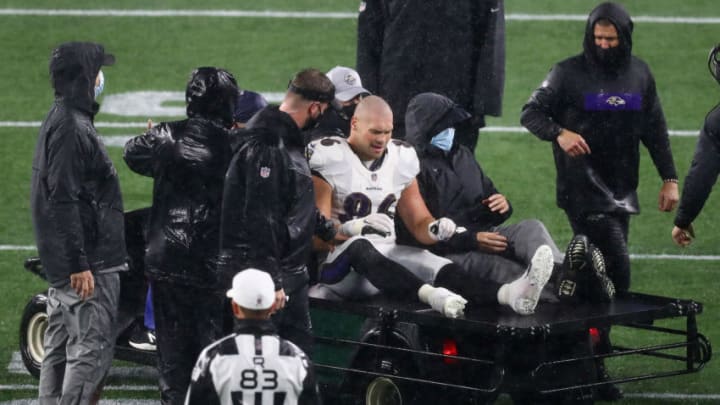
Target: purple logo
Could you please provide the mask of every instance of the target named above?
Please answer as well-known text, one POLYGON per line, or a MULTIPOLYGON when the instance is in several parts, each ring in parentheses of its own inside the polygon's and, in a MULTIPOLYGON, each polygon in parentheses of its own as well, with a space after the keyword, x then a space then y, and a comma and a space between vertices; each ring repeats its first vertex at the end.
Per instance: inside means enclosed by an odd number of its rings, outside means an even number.
POLYGON ((589 93, 584 95, 584 108, 588 111, 638 111, 642 109, 642 94, 636 93, 589 93))
POLYGON ((263 178, 268 178, 271 172, 271 169, 268 167, 261 167, 260 170, 260 176, 263 178))

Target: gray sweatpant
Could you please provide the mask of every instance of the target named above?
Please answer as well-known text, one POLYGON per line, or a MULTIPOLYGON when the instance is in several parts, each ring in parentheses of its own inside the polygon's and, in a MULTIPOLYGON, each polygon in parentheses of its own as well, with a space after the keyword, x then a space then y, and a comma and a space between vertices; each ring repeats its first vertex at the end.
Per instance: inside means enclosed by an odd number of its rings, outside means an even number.
POLYGON ((112 361, 116 336, 116 323, 120 286, 119 273, 96 274, 94 295, 83 302, 69 284, 58 288, 49 287, 47 304, 48 324, 44 340, 45 356, 42 363, 39 386, 39 404, 89 404, 106 376, 112 361))
MULTIPOLYGON (((537 220, 524 220, 515 224, 495 227, 491 231, 498 232, 507 238, 509 243, 507 251, 499 254, 476 251, 461 253, 446 254, 447 258, 469 270, 479 277, 489 279, 499 283, 508 283, 522 276, 530 262, 535 251, 542 245, 548 245, 552 251, 554 261, 558 266, 562 263, 564 255, 559 251, 556 245, 543 223, 537 220)), ((543 298, 552 300, 552 294, 543 291, 543 298)))

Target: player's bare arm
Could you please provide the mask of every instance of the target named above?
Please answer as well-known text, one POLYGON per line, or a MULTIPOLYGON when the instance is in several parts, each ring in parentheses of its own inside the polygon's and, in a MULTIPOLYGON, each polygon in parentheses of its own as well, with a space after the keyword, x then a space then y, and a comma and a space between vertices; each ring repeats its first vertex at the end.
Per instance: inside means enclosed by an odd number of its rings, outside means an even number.
POLYGON ((419 190, 417 180, 413 180, 403 191, 398 202, 397 211, 406 226, 417 240, 421 243, 429 245, 436 243, 437 241, 431 238, 428 231, 428 227, 432 222, 436 220, 429 211, 419 190))
MULTIPOLYGON (((331 218, 332 208, 332 187, 325 180, 318 176, 312 176, 313 186, 314 186, 316 206, 322 215, 326 218, 331 218)), ((338 232, 335 236, 335 240, 328 241, 324 241, 316 236, 313 237, 313 248, 317 251, 332 251, 334 247, 334 242, 344 241, 348 238, 338 232)), ((336 228, 338 224, 335 224, 336 228)))

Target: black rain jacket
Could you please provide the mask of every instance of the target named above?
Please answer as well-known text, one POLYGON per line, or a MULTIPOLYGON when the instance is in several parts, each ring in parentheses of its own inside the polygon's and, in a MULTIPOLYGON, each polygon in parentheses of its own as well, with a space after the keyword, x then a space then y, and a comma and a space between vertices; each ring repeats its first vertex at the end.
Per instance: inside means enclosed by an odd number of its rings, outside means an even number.
POLYGON ((229 281, 236 272, 249 267, 254 267, 267 272, 272 276, 277 289, 284 288, 289 293, 309 280, 306 266, 312 247, 312 237, 315 225, 315 201, 311 177, 304 153, 305 144, 303 134, 289 115, 281 111, 275 106, 269 106, 257 113, 248 123, 246 128, 236 132, 240 142, 227 172, 223 206, 221 240, 221 257, 224 276, 229 281))
MULTIPOLYGON (((315 231, 318 210, 316 206, 313 182, 306 154, 306 145, 310 135, 290 127, 285 131, 281 132, 283 141, 289 157, 289 168, 292 178, 286 197, 291 200, 286 224, 287 244, 281 260, 281 265, 283 272, 283 286, 288 293, 295 290, 309 281, 307 265, 312 253, 312 238, 315 231)), ((289 115, 283 113, 283 121, 288 125, 293 122, 289 115)))
POLYGON ((500 116, 501 112, 505 70, 505 28, 503 0, 439 0, 435 1, 415 0, 367 0, 362 2, 358 21, 357 70, 367 91, 386 99, 394 112, 396 128, 401 129, 408 102, 415 95, 424 92, 435 92, 445 95, 456 102, 477 118, 486 115, 500 116))
MULTIPOLYGON (((430 247, 435 253, 443 254, 476 250, 475 232, 487 230, 502 223, 512 215, 512 208, 504 214, 491 212, 481 201, 498 192, 491 179, 486 176, 470 150, 464 146, 455 143, 450 151, 446 152, 430 144, 431 138, 444 129, 458 125, 470 117, 468 113, 449 99, 441 95, 433 93, 422 93, 411 100, 405 117, 407 133, 405 139, 415 147, 420 163, 420 170, 417 179, 420 191, 432 215, 437 218, 446 217, 450 218, 459 226, 465 227, 469 231, 454 237, 445 243, 439 243, 430 247)), ((403 229, 398 234, 399 243, 418 245, 410 233, 403 229)))
POLYGON ((140 136, 131 139, 125 146, 124 159, 132 171, 154 179, 153 198, 149 221, 145 262, 146 272, 151 279, 210 289, 225 289, 218 274, 218 257, 221 207, 224 179, 231 155, 228 129, 231 124, 238 89, 234 78, 226 71, 211 67, 204 67, 194 70, 186 88, 187 114, 189 118, 181 121, 161 123, 140 136))
POLYGON ((154 179, 152 207, 150 211, 145 262, 147 275, 152 279, 205 288, 221 288, 217 271, 217 258, 219 242, 220 214, 224 176, 230 157, 229 135, 222 123, 200 118, 191 118, 180 121, 161 123, 140 136, 133 138, 126 144, 124 158, 130 169, 137 173, 154 179))
POLYGON ((720 106, 716 106, 707 116, 700 134, 689 171, 684 181, 682 196, 674 222, 677 227, 686 228, 693 222, 700 212, 711 192, 720 172, 720 106))
POLYGON ((350 129, 350 121, 351 117, 348 117, 346 113, 339 108, 331 105, 321 116, 316 126, 308 131, 310 140, 318 139, 329 136, 339 136, 345 138, 349 137, 350 129))
POLYGON ((71 274, 91 270, 95 273, 120 270, 127 260, 124 236, 123 206, 117 173, 92 122, 99 107, 94 100, 94 84, 105 55, 102 45, 87 43, 67 43, 55 50, 50 62, 50 73, 55 93, 55 100, 40 129, 32 166, 31 197, 31 208, 36 241, 41 260, 51 286, 59 287, 68 283, 71 274))
POLYGON ((532 95, 522 110, 521 123, 532 133, 541 139, 552 142, 557 174, 556 198, 558 206, 575 215, 597 212, 609 212, 635 214, 639 212, 637 193, 639 165, 639 143, 643 143, 647 148, 662 179, 677 179, 669 141, 666 123, 651 71, 643 61, 631 55, 633 22, 622 6, 612 3, 603 3, 594 9, 588 18, 584 40, 584 52, 561 62, 554 66, 541 86, 532 95), (619 33, 621 56, 618 64, 609 67, 599 62, 595 47, 593 31, 595 22, 602 18, 610 20, 619 33), (591 149, 591 154, 573 158, 566 154, 555 141, 563 127, 582 135, 591 149))

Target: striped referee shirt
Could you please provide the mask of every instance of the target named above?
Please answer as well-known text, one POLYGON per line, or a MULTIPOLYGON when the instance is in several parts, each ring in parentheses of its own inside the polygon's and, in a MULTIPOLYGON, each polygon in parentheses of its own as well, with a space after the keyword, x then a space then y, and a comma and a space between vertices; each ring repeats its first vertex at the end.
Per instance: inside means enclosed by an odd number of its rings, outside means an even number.
POLYGON ((237 322, 234 333, 221 339, 204 349, 200 355, 193 370, 191 383, 186 396, 185 404, 211 405, 216 404, 243 405, 274 405, 317 404, 321 403, 310 360, 296 345, 277 336, 271 320, 242 320, 237 322))

